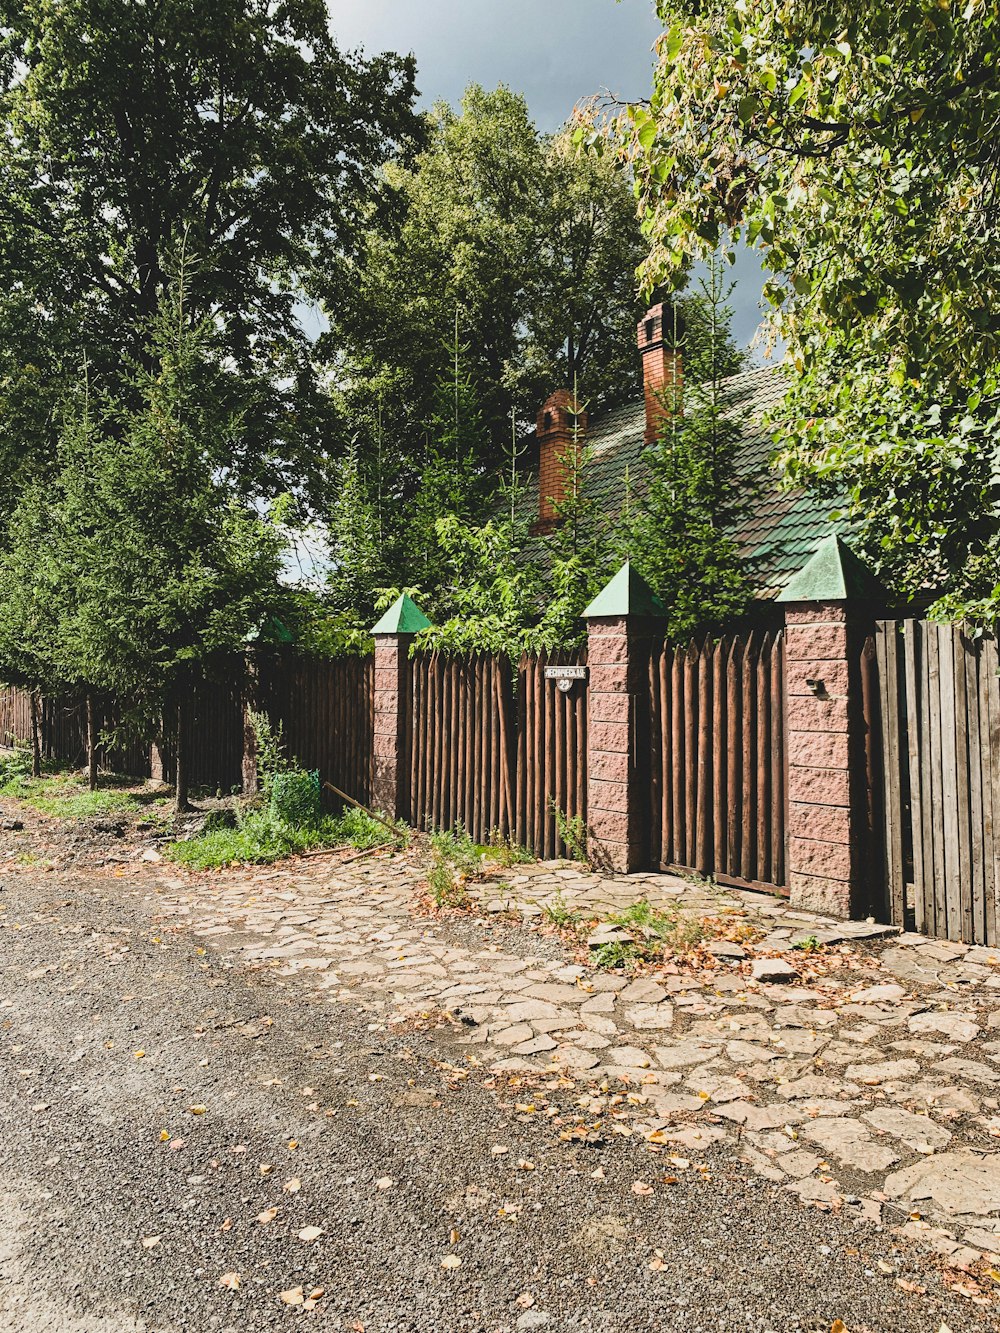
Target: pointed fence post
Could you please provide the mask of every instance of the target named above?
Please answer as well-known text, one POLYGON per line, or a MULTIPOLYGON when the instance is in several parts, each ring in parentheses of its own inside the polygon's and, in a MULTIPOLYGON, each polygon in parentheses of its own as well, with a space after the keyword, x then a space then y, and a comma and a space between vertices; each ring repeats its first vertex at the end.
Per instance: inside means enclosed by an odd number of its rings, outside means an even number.
POLYGON ((873 574, 838 536, 827 538, 777 597, 786 609, 785 646, 786 739, 788 762, 788 870, 791 905, 846 918, 868 909, 870 881, 878 872, 864 838, 868 819, 864 724, 861 703, 860 666, 865 614, 884 604, 887 596, 873 574))
POLYGON ((372 785, 372 806, 393 818, 403 819, 409 815, 409 732, 410 682, 409 653, 414 635, 430 626, 430 622, 408 595, 404 593, 385 613, 371 630, 375 643, 374 666, 374 719, 372 785))
POLYGON ((649 868, 651 864, 648 771, 649 758, 647 676, 651 640, 665 612, 663 606, 628 561, 583 613, 588 623, 588 653, 587 816, 590 851, 595 864, 623 874, 649 868))

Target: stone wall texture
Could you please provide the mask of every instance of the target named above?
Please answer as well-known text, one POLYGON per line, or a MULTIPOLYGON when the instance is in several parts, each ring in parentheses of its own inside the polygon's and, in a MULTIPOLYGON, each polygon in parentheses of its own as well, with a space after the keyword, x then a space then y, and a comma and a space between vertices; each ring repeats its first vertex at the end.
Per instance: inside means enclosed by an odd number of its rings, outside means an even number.
POLYGON ((841 603, 791 604, 786 611, 786 716, 789 775, 788 848, 789 889, 794 906, 849 917, 855 895, 857 844, 850 765, 853 708, 846 607, 841 603))
POLYGON ((405 738, 410 634, 375 636, 373 763, 372 803, 374 808, 396 818, 405 816, 407 803, 405 738))

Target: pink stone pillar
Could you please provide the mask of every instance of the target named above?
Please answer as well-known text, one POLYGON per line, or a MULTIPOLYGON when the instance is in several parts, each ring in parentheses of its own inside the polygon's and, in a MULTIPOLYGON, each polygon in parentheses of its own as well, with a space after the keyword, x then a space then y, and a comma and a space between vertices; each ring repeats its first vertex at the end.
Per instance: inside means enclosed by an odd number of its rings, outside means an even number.
POLYGON ((648 868, 648 820, 642 799, 639 757, 635 751, 640 712, 644 703, 641 653, 644 642, 648 656, 648 632, 641 634, 631 616, 590 618, 588 625, 588 742, 587 746, 589 851, 594 864, 622 874, 648 868))
POLYGON ((409 815, 408 758, 409 651, 413 635, 407 633, 375 634, 374 675, 374 729, 373 736, 372 807, 393 818, 405 818, 409 815))
POLYGON ((588 846, 593 864, 620 873, 650 869, 648 668, 651 639, 664 614, 664 607, 628 561, 583 612, 588 624, 588 740, 587 744, 588 846))
POLYGON ((789 772, 788 867, 791 905, 846 918, 861 906, 864 872, 861 856, 865 823, 863 745, 859 754, 861 719, 856 645, 846 602, 790 603, 786 608, 785 652, 787 749, 789 772))
POLYGON ((374 666, 374 719, 371 802, 374 808, 394 818, 405 819, 409 814, 410 678, 409 655, 414 636, 431 625, 428 620, 408 595, 403 593, 371 630, 375 643, 374 666))

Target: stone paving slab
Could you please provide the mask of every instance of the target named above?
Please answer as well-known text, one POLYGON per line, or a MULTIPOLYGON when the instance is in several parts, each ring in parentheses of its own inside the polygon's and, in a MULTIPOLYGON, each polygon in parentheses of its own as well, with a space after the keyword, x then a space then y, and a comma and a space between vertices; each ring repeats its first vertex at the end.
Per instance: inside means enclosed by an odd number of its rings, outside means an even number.
POLYGON ((604 972, 573 957, 555 937, 504 928, 504 947, 476 942, 490 932, 453 929, 455 918, 429 916, 417 907, 424 871, 413 853, 364 859, 334 870, 301 860, 278 872, 159 879, 158 914, 213 949, 227 950, 247 964, 307 974, 327 1003, 367 1013, 372 1031, 448 1013, 453 1022, 440 1033, 450 1061, 485 1078, 539 1083, 578 1096, 580 1132, 640 1135, 671 1150, 695 1155, 722 1140, 738 1141, 749 1169, 785 1186, 807 1205, 854 1210, 858 1216, 924 1232, 953 1263, 1000 1249, 1000 956, 861 923, 839 923, 793 910, 778 899, 671 876, 603 877, 560 864, 517 867, 506 875, 502 899, 495 884, 478 885, 480 921, 528 908, 531 920, 552 901, 590 918, 622 911, 640 899, 689 917, 721 919, 758 930, 758 944, 703 954, 701 963, 636 977, 604 972), (754 978, 761 950, 782 951, 781 984, 754 978), (791 947, 800 938, 828 941, 822 957, 791 947))

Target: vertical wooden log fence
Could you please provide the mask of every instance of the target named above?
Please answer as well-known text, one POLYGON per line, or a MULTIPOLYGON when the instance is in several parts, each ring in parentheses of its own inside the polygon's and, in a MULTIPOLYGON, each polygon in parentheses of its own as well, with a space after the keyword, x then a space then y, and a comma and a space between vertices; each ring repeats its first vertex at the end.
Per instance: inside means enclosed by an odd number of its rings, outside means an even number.
POLYGON ((685 647, 654 646, 648 672, 652 770, 648 814, 661 865, 688 869, 733 883, 785 893, 785 852, 787 789, 785 757, 783 635, 756 631, 745 638, 737 636, 691 643, 685 647))

